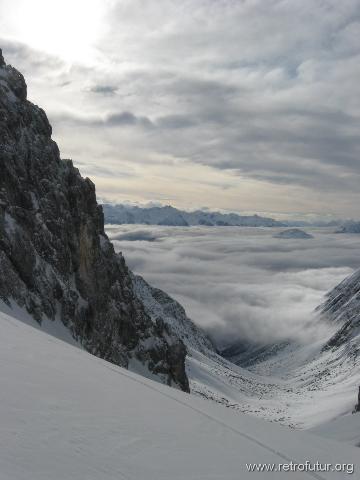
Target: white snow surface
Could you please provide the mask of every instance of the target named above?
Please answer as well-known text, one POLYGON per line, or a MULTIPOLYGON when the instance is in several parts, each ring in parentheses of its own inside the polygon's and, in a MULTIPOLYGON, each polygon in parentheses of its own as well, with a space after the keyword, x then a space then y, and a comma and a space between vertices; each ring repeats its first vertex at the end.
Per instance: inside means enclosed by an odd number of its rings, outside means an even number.
POLYGON ((360 412, 353 414, 349 414, 338 417, 331 421, 327 422, 312 429, 308 431, 310 431, 321 436, 338 440, 349 443, 355 446, 360 447, 360 412))
POLYGON ((340 479, 349 476, 344 472, 322 472, 317 474, 298 472, 248 473, 245 463, 268 463, 311 462, 355 464, 355 472, 350 478, 359 479, 359 452, 357 448, 254 418, 151 381, 91 355, 73 345, 68 344, 5 313, 0 313, 1 328, 0 347, 0 425, 0 480, 171 480, 235 480, 247 478, 340 479))

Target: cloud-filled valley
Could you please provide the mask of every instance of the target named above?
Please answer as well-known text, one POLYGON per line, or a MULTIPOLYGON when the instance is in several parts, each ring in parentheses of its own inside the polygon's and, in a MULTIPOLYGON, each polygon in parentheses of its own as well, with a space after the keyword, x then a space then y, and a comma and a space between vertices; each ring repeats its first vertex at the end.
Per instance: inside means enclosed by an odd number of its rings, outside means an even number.
POLYGON ((326 293, 360 265, 360 243, 357 235, 334 234, 330 228, 306 229, 316 237, 308 240, 282 239, 272 238, 277 229, 222 227, 217 228, 197 227, 167 227, 126 225, 118 226, 107 226, 107 231, 117 251, 122 251, 129 266, 153 285, 165 290, 182 304, 191 318, 208 332, 219 347, 245 340, 252 342, 269 343, 290 339, 302 342, 322 336, 330 327, 319 322, 313 311, 323 300, 326 293))

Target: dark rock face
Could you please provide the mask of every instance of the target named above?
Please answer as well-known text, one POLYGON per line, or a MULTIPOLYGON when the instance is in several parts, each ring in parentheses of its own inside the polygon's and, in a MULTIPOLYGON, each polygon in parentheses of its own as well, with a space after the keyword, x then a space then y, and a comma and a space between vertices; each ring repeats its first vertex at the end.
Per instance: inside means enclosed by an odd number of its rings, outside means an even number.
POLYGON ((359 385, 358 394, 358 402, 356 406, 355 407, 354 413, 355 411, 355 413, 359 413, 360 411, 360 387, 359 385))
POLYGON ((5 64, 0 49, 0 298, 7 303, 15 302, 28 310, 40 324, 44 317, 61 320, 87 351, 116 364, 127 367, 133 358, 139 360, 164 382, 188 391, 189 387, 185 369, 186 350, 182 342, 162 325, 155 324, 147 314, 141 302, 134 293, 130 273, 122 256, 116 254, 104 231, 103 209, 97 204, 94 184, 88 179, 83 179, 70 160, 61 160, 56 143, 51 140, 51 127, 43 110, 26 100, 27 89, 23 76, 12 67, 5 64))
MULTIPOLYGON (((358 336, 360 324, 360 269, 352 275, 348 277, 327 294, 326 302, 318 307, 317 311, 327 320, 334 324, 340 326, 336 332, 327 343, 324 347, 325 350, 346 345, 348 350, 358 336)), ((356 355, 360 355, 359 347, 357 345, 352 347, 356 355)))

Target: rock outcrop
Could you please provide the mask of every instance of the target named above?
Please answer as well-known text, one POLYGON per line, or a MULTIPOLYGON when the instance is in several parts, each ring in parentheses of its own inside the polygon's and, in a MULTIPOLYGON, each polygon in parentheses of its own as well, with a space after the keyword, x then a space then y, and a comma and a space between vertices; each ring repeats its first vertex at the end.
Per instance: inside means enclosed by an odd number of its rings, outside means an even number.
POLYGON ((193 349, 206 355, 210 352, 217 352, 209 337, 187 317, 185 310, 177 301, 161 290, 151 286, 140 276, 131 274, 135 293, 143 304, 148 315, 152 318, 154 322, 164 322, 168 327, 177 337, 181 339, 184 344, 189 350, 193 349))
POLYGON ((360 350, 358 340, 360 329, 360 269, 347 278, 328 293, 326 301, 321 305, 317 309, 321 316, 334 325, 338 326, 338 329, 324 347, 324 349, 336 348, 345 345, 348 350, 351 348, 354 355, 360 355, 360 350))
POLYGON ((135 295, 131 276, 122 255, 116 254, 104 231, 103 209, 97 204, 94 185, 89 178, 83 179, 71 160, 61 160, 57 145, 51 138, 52 129, 43 110, 27 100, 27 88, 23 76, 14 68, 5 64, 0 49, 0 298, 8 304, 16 303, 27 310, 40 324, 45 317, 55 321, 60 321, 69 328, 73 336, 87 351, 116 364, 126 367, 136 358, 164 382, 188 391, 189 387, 185 369, 186 347, 164 323, 154 322, 146 312, 140 299, 135 295))
POLYGON ((355 413, 360 413, 360 387, 359 385, 358 394, 358 402, 355 407, 354 412, 355 413))

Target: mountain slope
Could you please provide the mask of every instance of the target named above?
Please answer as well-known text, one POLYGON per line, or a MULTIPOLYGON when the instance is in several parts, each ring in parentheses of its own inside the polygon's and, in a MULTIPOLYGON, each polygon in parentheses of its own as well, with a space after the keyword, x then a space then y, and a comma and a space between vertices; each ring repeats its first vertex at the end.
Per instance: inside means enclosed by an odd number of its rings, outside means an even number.
POLYGON ((147 314, 152 318, 153 322, 164 322, 169 328, 173 332, 180 338, 188 350, 193 349, 208 355, 216 351, 210 339, 205 335, 203 331, 199 328, 188 318, 184 309, 177 301, 161 290, 151 286, 140 276, 131 274, 135 293, 143 305, 147 314))
MULTIPOLYGON (((248 473, 245 464, 264 462, 271 464, 311 461, 325 463, 355 465, 354 479, 359 478, 358 465, 358 449, 262 421, 204 401, 146 379, 102 360, 27 325, 5 314, 0 314, 2 329, 0 339, 0 417, 1 421, 0 444, 1 480, 55 479, 70 480, 118 480, 183 480, 216 479, 231 480, 265 478, 265 473, 248 473)), ((266 472, 266 478, 323 479, 347 478, 347 473, 331 472, 266 472)))
POLYGON ((337 331, 326 344, 325 348, 334 348, 343 346, 352 351, 355 356, 360 356, 360 343, 359 339, 360 329, 360 269, 347 278, 327 294, 326 302, 317 309, 323 317, 330 321, 333 325, 337 326, 337 331))
POLYGON ((135 359, 164 382, 188 391, 188 383, 184 366, 186 349, 176 336, 154 324, 133 290, 131 276, 122 256, 116 254, 104 231, 103 211, 96 201, 95 187, 89 179, 83 179, 70 160, 61 161, 57 145, 51 138, 51 127, 43 110, 27 100, 27 88, 23 76, 11 66, 5 64, 0 50, 0 271, 0 299, 27 309, 39 323, 47 319, 60 320, 71 332, 73 337, 89 352, 125 367, 135 359))

